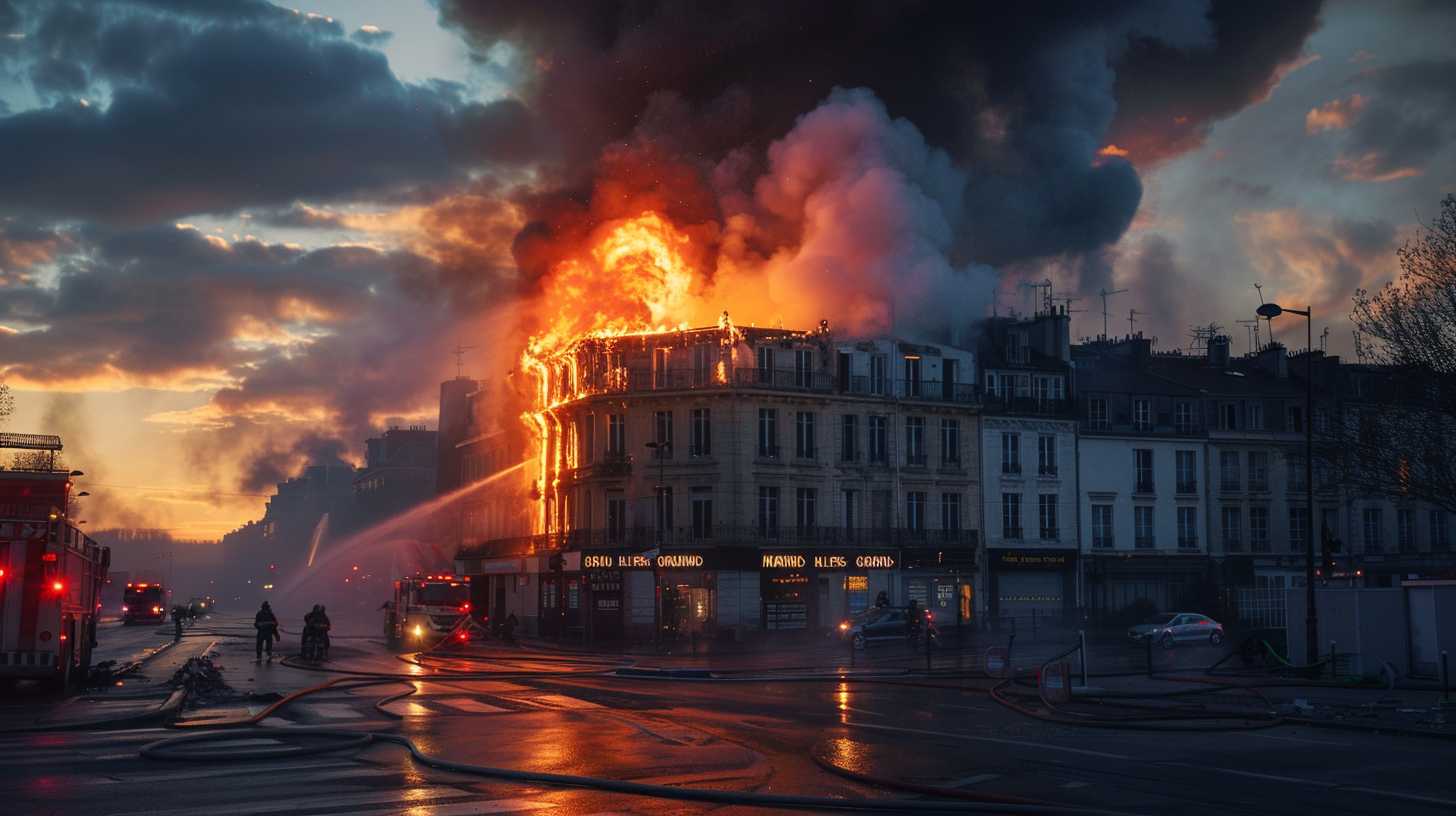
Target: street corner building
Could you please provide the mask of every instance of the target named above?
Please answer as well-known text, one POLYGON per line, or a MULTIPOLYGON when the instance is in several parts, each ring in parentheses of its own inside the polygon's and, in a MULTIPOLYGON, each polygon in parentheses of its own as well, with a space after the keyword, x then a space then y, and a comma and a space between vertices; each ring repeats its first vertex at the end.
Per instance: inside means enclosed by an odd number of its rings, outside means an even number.
POLYGON ((827 631, 883 594, 896 606, 915 602, 930 609, 942 625, 972 624, 976 613, 980 512, 979 394, 974 350, 888 338, 839 339, 826 324, 810 331, 723 327, 580 340, 541 367, 540 434, 523 448, 509 433, 471 425, 470 400, 488 398, 468 381, 445 385, 441 416, 442 462, 453 462, 470 480, 534 453, 534 506, 527 519, 518 500, 485 494, 463 511, 457 568, 473 578, 475 596, 496 619, 514 614, 527 632, 604 642, 672 637, 743 640, 827 631), (451 437, 459 451, 445 455, 451 437))

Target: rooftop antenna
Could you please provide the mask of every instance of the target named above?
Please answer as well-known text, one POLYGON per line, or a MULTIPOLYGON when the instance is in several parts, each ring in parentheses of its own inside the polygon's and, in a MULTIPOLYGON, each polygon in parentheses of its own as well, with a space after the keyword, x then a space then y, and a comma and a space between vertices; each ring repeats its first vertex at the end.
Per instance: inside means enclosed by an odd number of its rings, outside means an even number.
POLYGON ((1327 325, 1322 331, 1320 342, 1320 349, 1321 353, 1325 353, 1327 348, 1327 342, 1329 334, 1329 329, 1327 325))
POLYGON ((1246 331, 1246 341, 1249 345, 1251 354, 1255 349, 1257 338, 1256 334, 1258 322, 1257 318, 1253 319, 1241 320, 1236 321, 1237 324, 1245 327, 1246 331))
POLYGON ((1054 305, 1053 286, 1052 282, 1048 277, 1036 286, 1042 290, 1042 312, 1045 314, 1052 314, 1054 305))
POLYGON ((1109 316, 1107 300, 1109 296, 1127 292, 1127 289, 1122 289, 1108 290, 1104 288, 1099 292, 1102 302, 1102 313, 1104 320, 1104 326, 1103 339, 1107 339, 1109 331, 1108 322, 1109 316))
POLYGON ((463 357, 465 352, 477 347, 473 345, 457 345, 451 353, 456 357, 457 371, 457 379, 463 378, 463 357))
POLYGON ((1032 298, 1031 290, 1040 289, 1042 284, 1033 282, 1022 282, 1017 285, 1024 293, 1023 301, 1025 309, 1028 314, 1034 313, 1034 308, 1032 298))
POLYGON ((1147 314, 1138 312, 1135 308, 1129 311, 1129 338, 1134 334, 1134 327, 1136 320, 1136 316, 1140 314, 1147 314))
MULTIPOLYGON (((1266 302, 1262 292, 1262 283, 1255 282, 1253 285, 1257 293, 1259 301, 1258 306, 1263 306, 1266 302)), ((1256 347, 1255 351, 1257 351, 1257 345, 1261 338, 1256 321, 1255 331, 1256 347)), ((1272 321, 1270 321, 1269 332, 1269 338, 1271 343, 1273 342, 1272 331, 1272 321)))
POLYGON ((1196 326, 1189 330, 1191 341, 1189 349, 1191 353, 1202 352, 1206 355, 1212 339, 1221 335, 1223 331, 1223 327, 1215 323, 1211 323, 1205 326, 1196 326))

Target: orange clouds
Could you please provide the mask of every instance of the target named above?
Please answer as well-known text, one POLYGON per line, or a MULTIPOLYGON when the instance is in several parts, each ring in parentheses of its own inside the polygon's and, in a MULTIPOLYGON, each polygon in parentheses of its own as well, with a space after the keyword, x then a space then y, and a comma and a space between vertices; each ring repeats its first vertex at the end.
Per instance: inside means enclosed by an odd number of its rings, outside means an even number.
POLYGON ((1393 275, 1396 267, 1396 228, 1382 221, 1355 221, 1315 217, 1295 209, 1240 212, 1234 216, 1234 222, 1250 266, 1271 293, 1280 300, 1296 304, 1313 303, 1318 312, 1343 314, 1348 311, 1350 296, 1357 287, 1374 288, 1393 275))
POLYGON ((1336 99, 1309 111, 1306 116, 1305 123, 1307 133, 1314 134, 1326 131, 1347 129, 1366 106, 1367 99, 1359 94, 1354 94, 1346 99, 1336 99))
POLYGON ((1420 168, 1405 166, 1391 168, 1387 166, 1387 157, 1379 151, 1371 150, 1357 156, 1339 156, 1333 162, 1333 168, 1344 180, 1380 183, 1420 176, 1423 172, 1420 168))

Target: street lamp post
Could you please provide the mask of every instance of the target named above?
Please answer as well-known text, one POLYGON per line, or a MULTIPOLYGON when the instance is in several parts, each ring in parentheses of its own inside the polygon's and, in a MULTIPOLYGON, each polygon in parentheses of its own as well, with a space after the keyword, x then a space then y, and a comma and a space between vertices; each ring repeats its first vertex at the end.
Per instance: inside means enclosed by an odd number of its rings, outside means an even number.
POLYGON ((1257 310, 1257 314, 1271 321, 1284 312, 1306 317, 1307 336, 1306 355, 1306 391, 1304 424, 1305 436, 1305 461, 1307 516, 1305 535, 1306 540, 1305 567, 1306 589, 1306 663, 1312 666, 1318 660, 1318 637, 1317 612, 1315 598, 1315 555, 1313 529, 1314 523, 1313 446, 1313 393, 1312 308, 1307 306, 1305 310, 1283 308, 1273 303, 1264 303, 1257 310))

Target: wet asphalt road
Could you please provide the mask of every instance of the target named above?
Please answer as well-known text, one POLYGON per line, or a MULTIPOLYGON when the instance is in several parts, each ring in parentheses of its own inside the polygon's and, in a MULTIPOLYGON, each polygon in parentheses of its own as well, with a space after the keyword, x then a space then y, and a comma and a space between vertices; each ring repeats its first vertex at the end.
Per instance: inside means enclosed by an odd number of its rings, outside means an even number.
MULTIPOLYGON (((764 677, 731 681, 625 678, 603 673, 621 660, 545 652, 479 652, 472 661, 442 660, 436 667, 498 673, 488 678, 425 677, 426 670, 401 661, 370 639, 337 641, 332 668, 417 676, 414 694, 378 708, 380 698, 408 688, 402 683, 316 693, 276 713, 234 748, 253 751, 281 745, 279 728, 313 726, 406 734, 426 753, 486 765, 701 788, 881 800, 886 812, 902 811, 915 794, 861 784, 825 770, 822 764, 910 783, 1131 813, 1438 813, 1456 808, 1448 774, 1456 753, 1452 742, 1283 726, 1258 730, 1177 733, 1067 727, 1028 718, 992 700, 987 679, 861 676, 851 681, 811 680, 778 667, 796 664, 848 668, 848 652, 826 647, 735 662, 756 665, 764 677)), ((0 796, 17 814, 370 814, 429 816, 524 812, 551 814, 749 812, 764 811, 470 777, 422 767, 392 744, 295 758, 197 763, 141 759, 137 748, 178 731, 151 726, 126 730, 0 735, 0 796)), ((217 641, 217 660, 235 689, 284 692, 341 676, 252 661, 252 642, 225 636, 245 622, 218 618, 188 644, 217 641)), ((923 656, 884 647, 855 657, 855 672, 890 671, 923 664, 923 656)), ((1143 653, 1121 643, 1094 647, 1094 670, 1142 666, 1143 653)), ((262 711, 264 702, 233 699, 189 716, 235 718, 262 711)), ((979 647, 934 656, 938 672, 979 662, 979 647)), ((1206 664, 1208 656, 1179 650, 1158 659, 1206 664)), ((1019 647, 1049 656, 1062 644, 1049 642, 1019 647)), ((690 660, 634 658, 635 664, 682 665, 690 660)))

